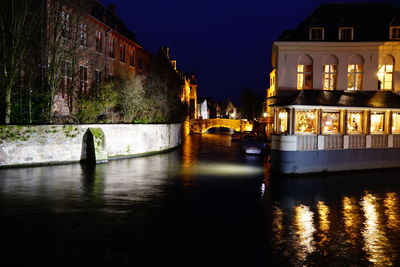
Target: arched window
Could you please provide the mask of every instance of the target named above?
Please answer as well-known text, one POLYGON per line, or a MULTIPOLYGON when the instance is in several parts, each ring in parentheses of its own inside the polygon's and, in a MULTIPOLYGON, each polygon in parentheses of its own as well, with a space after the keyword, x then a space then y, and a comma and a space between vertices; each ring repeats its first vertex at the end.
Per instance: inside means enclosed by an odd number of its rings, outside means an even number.
POLYGON ((347 86, 347 90, 362 90, 364 63, 362 56, 358 55, 354 55, 349 58, 348 65, 347 86))
POLYGON ((297 67, 297 89, 299 90, 308 89, 312 89, 312 76, 313 62, 311 57, 307 55, 302 55, 298 58, 297 67))
POLYGON ((334 90, 336 89, 337 75, 337 70, 338 60, 335 56, 332 55, 328 56, 324 59, 323 70, 323 90, 334 90))
POLYGON ((393 78, 394 64, 394 60, 392 56, 390 55, 386 55, 380 62, 378 72, 378 89, 387 90, 392 90, 393 88, 393 78))

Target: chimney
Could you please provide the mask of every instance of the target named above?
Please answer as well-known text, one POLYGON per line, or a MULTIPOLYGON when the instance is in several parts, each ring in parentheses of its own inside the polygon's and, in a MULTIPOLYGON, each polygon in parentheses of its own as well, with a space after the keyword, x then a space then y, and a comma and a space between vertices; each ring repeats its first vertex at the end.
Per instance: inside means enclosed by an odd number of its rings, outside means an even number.
POLYGON ((161 50, 163 53, 167 58, 168 59, 170 59, 169 51, 169 47, 161 47, 161 50))
POLYGON ((109 3, 108 8, 112 13, 114 15, 116 15, 116 8, 114 4, 110 4, 109 3))

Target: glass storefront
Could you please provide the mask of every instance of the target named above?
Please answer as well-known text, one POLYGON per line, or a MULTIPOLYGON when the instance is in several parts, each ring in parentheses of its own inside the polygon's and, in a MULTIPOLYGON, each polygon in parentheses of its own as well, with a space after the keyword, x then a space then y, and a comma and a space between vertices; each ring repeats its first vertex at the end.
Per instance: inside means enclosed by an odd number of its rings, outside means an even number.
POLYGON ((384 113, 379 113, 373 112, 372 114, 371 112, 370 124, 371 122, 370 131, 373 134, 379 134, 384 133, 384 117, 385 119, 384 113))
POLYGON ((347 117, 347 133, 352 134, 363 133, 362 122, 363 112, 348 112, 347 117))
POLYGON ((400 134, 400 112, 393 112, 392 117, 392 133, 395 134, 400 134))
POLYGON ((340 112, 322 112, 322 122, 321 120, 322 126, 322 134, 335 134, 339 133, 340 117, 340 112))
POLYGON ((288 111, 286 110, 279 110, 278 115, 278 133, 286 133, 288 130, 288 111))
POLYGON ((317 129, 317 121, 316 110, 304 110, 302 111, 300 110, 295 112, 295 132, 298 133, 316 133, 317 129))

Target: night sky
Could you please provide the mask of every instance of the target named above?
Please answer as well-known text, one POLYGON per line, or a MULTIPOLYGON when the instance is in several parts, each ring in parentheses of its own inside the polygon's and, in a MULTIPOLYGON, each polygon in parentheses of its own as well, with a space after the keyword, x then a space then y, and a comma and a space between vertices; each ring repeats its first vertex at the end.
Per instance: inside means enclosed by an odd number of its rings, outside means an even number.
MULTIPOLYGON (((241 89, 247 86, 265 96, 265 90, 269 85, 269 73, 271 69, 271 50, 272 44, 283 30, 292 29, 308 16, 320 3, 345 2, 364 2, 366 1, 292 0, 283 0, 279 1, 257 0, 242 1, 234 0, 194 0, 190 1, 166 0, 129 1, 125 0, 100 0, 104 5, 115 4, 117 13, 135 34, 143 47, 152 53, 156 53, 161 46, 170 46, 171 58, 177 60, 178 68, 188 73, 195 73, 198 80, 198 95, 202 97, 210 97, 218 101, 230 99, 238 103, 241 89)), ((399 3, 400 0, 386 1, 377 0, 373 2, 386 2, 399 3)))

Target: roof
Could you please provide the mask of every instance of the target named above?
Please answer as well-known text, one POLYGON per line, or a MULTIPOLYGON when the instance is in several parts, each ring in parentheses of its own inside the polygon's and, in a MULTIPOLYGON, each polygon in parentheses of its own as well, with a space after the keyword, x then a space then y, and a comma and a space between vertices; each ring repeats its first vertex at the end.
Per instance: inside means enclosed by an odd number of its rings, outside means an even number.
POLYGON ((139 44, 139 43, 136 38, 136 36, 126 25, 119 16, 117 16, 115 12, 115 8, 112 4, 108 7, 106 7, 99 2, 98 1, 94 1, 92 7, 91 5, 90 15, 91 15, 95 18, 116 31, 125 37, 129 39, 137 44, 139 44))
POLYGON ((274 97, 273 102, 270 107, 279 106, 304 105, 305 106, 324 106, 347 107, 357 107, 380 108, 400 108, 400 95, 396 94, 391 91, 346 91, 308 90, 295 91, 292 95, 274 97))
POLYGON ((296 28, 289 33, 286 31, 279 37, 278 41, 309 41, 309 27, 324 27, 324 41, 338 41, 338 27, 354 27, 354 41, 389 41, 389 26, 400 26, 400 8, 388 3, 341 3, 339 4, 322 4, 296 28))

